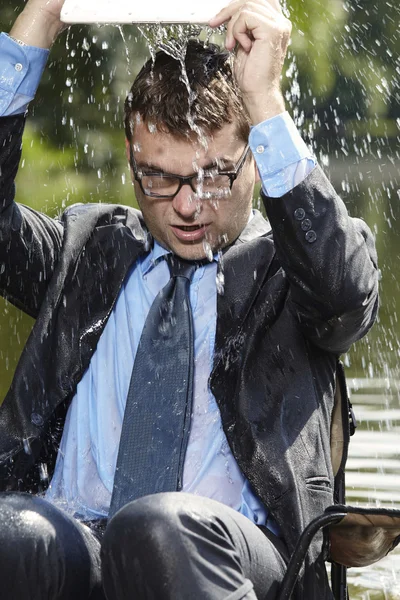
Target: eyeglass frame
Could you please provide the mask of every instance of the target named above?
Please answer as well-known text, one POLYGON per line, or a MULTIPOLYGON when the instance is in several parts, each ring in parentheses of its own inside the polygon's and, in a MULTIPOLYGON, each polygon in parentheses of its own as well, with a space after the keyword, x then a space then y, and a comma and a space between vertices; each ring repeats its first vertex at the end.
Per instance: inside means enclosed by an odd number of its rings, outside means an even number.
MULTIPOLYGON (((141 171, 138 167, 134 157, 132 143, 130 143, 130 162, 135 177, 144 195, 148 197, 159 199, 174 199, 184 185, 189 185, 194 193, 198 193, 192 182, 192 180, 199 175, 195 174, 188 176, 182 176, 175 174, 158 171, 141 171), (143 187, 141 178, 143 175, 161 177, 171 177, 177 179, 179 182, 179 186, 176 192, 171 195, 153 195, 146 192, 143 187)), ((234 166, 233 170, 227 171, 217 171, 217 175, 228 176, 230 181, 229 189, 232 190, 233 185, 240 173, 245 163, 250 148, 250 144, 247 144, 240 158, 234 166)))

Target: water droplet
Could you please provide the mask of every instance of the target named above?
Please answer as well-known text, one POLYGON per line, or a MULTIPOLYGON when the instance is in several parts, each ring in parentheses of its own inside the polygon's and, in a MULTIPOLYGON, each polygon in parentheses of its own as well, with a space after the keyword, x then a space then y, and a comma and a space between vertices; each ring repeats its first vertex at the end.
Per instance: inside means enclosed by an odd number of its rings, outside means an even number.
POLYGON ((224 293, 224 284, 225 280, 224 278, 224 274, 222 271, 218 271, 216 277, 216 282, 217 292, 219 295, 223 295, 224 293))
POLYGON ((28 455, 32 454, 31 446, 29 440, 27 439, 23 439, 23 444, 24 452, 28 455))
POLYGON ((203 248, 206 255, 206 257, 211 263, 213 260, 213 255, 211 247, 208 241, 204 239, 203 244, 203 248))

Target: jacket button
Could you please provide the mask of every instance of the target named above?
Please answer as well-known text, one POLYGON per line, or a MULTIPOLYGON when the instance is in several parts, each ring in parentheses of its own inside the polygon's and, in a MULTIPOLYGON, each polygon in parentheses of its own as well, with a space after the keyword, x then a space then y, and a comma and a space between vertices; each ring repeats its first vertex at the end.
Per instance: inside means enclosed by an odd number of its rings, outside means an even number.
POLYGON ((44 421, 42 416, 37 413, 33 412, 31 415, 31 422, 35 425, 39 427, 40 427, 43 425, 44 421))
POLYGON ((301 221, 303 220, 305 216, 305 212, 303 208, 297 208, 294 212, 294 218, 299 221, 301 221))
POLYGON ((312 243, 316 241, 317 237, 316 233, 314 230, 310 230, 305 234, 305 238, 307 242, 312 243))
POLYGON ((303 231, 307 231, 310 230, 312 225, 311 220, 307 218, 308 219, 304 219, 301 223, 301 228, 303 231))

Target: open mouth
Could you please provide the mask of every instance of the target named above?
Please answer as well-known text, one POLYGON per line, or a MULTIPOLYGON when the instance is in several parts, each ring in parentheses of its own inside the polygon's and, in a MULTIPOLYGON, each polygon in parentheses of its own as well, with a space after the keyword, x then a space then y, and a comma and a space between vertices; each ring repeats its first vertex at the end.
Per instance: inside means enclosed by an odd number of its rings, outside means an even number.
POLYGON ((190 225, 172 225, 171 227, 176 237, 182 241, 187 242, 195 242, 199 241, 205 237, 209 224, 202 223, 204 224, 190 225))
POLYGON ((198 225, 186 226, 180 225, 182 226, 175 226, 177 227, 183 231, 195 231, 205 226, 203 225, 198 225))

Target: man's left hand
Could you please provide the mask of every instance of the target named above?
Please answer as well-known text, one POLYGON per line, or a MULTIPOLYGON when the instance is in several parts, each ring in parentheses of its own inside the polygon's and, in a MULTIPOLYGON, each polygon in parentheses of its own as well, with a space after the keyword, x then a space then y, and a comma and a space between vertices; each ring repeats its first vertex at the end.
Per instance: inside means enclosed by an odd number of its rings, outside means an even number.
POLYGON ((291 22, 284 17, 278 0, 233 0, 230 4, 219 12, 208 24, 212 27, 216 27, 226 23, 227 29, 225 45, 228 50, 233 50, 237 43, 235 62, 235 77, 243 95, 243 99, 253 125, 281 113, 285 110, 284 100, 280 88, 280 77, 291 33, 291 22))

